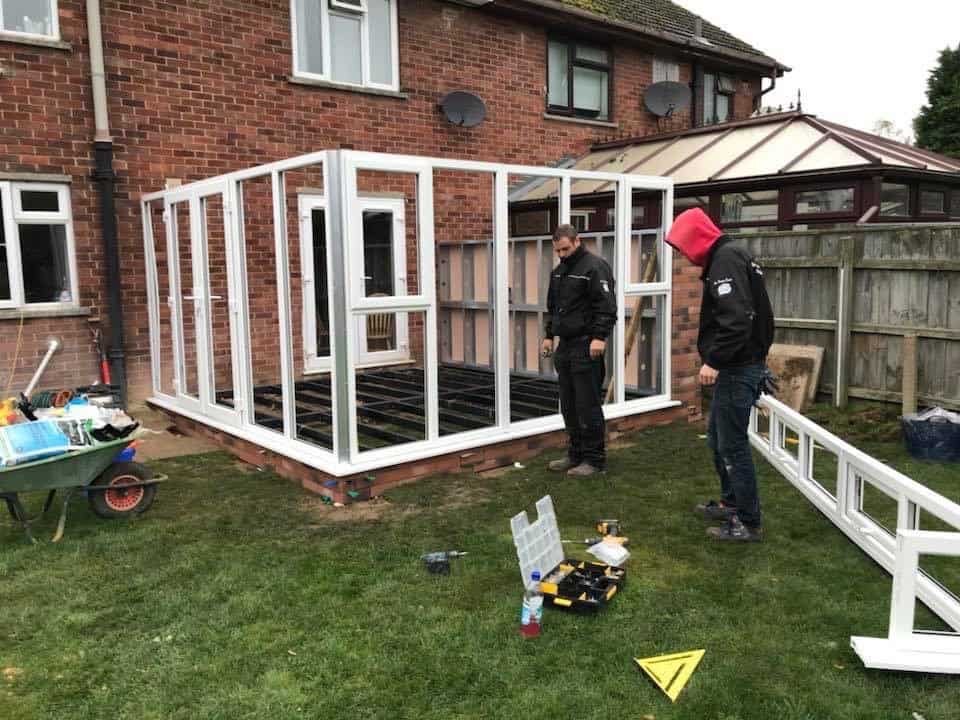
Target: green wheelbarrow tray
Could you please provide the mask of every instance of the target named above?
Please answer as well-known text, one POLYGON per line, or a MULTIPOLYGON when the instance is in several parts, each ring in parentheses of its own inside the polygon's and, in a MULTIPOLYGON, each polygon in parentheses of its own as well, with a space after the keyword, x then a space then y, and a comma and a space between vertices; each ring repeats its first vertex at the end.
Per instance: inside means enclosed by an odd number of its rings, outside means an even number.
POLYGON ((63 534, 68 503, 77 490, 86 490, 94 512, 103 517, 120 517, 127 514, 138 514, 148 509, 156 490, 155 485, 167 479, 165 475, 154 477, 147 468, 138 463, 116 460, 117 456, 141 434, 138 430, 127 437, 37 461, 0 468, 0 499, 5 500, 11 515, 16 522, 20 523, 28 540, 35 543, 29 526, 50 510, 56 490, 66 490, 54 542, 59 541, 63 534), (32 519, 28 518, 18 496, 20 492, 48 491, 41 515, 32 519), (137 503, 132 504, 133 496, 137 496, 137 503), (102 479, 103 483, 93 484, 102 479))

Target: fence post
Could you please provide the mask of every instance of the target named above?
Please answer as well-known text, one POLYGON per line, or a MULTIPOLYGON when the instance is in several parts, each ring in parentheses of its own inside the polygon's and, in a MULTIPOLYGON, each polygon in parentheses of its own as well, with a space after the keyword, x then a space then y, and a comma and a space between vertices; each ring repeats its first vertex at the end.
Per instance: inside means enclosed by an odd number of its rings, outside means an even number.
POLYGON ((851 336, 851 329, 853 298, 853 276, 855 264, 855 241, 853 236, 840 237, 840 245, 838 275, 838 314, 836 328, 836 376, 834 394, 834 407, 841 409, 847 408, 848 400, 851 336))
POLYGON ((911 415, 917 413, 917 375, 918 353, 918 337, 916 333, 908 333, 903 336, 902 361, 902 416, 911 415))

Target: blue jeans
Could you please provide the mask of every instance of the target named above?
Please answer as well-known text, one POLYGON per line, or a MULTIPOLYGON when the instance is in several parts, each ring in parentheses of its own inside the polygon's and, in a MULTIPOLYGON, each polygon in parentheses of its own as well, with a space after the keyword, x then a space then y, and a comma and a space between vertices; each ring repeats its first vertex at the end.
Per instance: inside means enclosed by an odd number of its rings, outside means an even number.
POLYGON ((763 364, 753 364, 741 367, 720 370, 714 389, 710 411, 707 438, 709 447, 713 452, 715 466, 721 481, 721 498, 725 504, 736 507, 739 519, 748 527, 760 527, 762 523, 756 473, 748 437, 749 420, 752 407, 759 396, 764 370, 763 364))

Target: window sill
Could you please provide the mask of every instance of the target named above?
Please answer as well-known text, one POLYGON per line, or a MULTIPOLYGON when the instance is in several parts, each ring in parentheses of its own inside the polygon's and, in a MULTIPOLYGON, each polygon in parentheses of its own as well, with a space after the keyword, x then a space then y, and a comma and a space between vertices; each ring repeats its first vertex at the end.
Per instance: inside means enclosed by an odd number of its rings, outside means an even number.
POLYGON ((390 90, 353 85, 291 75, 287 77, 289 83, 324 88, 334 90, 344 91, 392 98, 405 100, 409 98, 406 93, 390 90))
POLYGON ((66 51, 72 51, 72 45, 61 40, 49 39, 34 37, 27 37, 11 33, 0 31, 0 42, 9 43, 13 43, 54 49, 66 51))
POLYGON ((87 307, 73 306, 48 306, 42 307, 32 307, 28 306, 0 308, 0 320, 18 320, 22 317, 26 320, 42 318, 71 317, 86 317, 92 315, 91 309, 87 307))
POLYGON ((543 114, 544 119, 549 120, 580 124, 613 129, 619 129, 619 124, 612 122, 593 120, 585 118, 572 117, 547 113, 543 114))

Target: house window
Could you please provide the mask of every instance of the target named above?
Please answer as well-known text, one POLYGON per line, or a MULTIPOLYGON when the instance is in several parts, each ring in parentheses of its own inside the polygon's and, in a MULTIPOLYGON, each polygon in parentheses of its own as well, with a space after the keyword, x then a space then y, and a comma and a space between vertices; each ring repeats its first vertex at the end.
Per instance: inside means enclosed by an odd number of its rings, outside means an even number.
POLYGON ((0 32, 7 33, 13 33, 26 36, 59 39, 57 0, 0 0, 0 32))
POLYGON ((881 192, 880 212, 881 216, 892 217, 910 217, 910 187, 904 184, 882 183, 881 192))
POLYGON ((657 58, 653 58, 652 82, 655 83, 667 81, 679 82, 679 64, 673 61, 657 58))
POLYGON ((725 194, 721 196, 722 207, 721 218, 721 224, 730 224, 775 222, 778 218, 779 203, 777 190, 768 190, 764 191, 754 191, 725 194))
POLYGON ((733 77, 716 73, 708 72, 703 74, 703 93, 702 97, 703 117, 703 124, 723 123, 732 118, 733 100, 736 90, 736 82, 733 77))
POLYGON ((705 196, 694 196, 690 197, 676 197, 674 200, 674 216, 693 208, 700 208, 705 212, 709 213, 709 198, 705 196))
POLYGON ((603 48, 570 41, 550 40, 548 44, 548 110, 554 113, 607 121, 610 117, 610 77, 612 66, 609 50, 603 48))
POLYGON ((0 182, 0 306, 19 306, 41 304, 76 304, 76 271, 74 255, 69 191, 66 186, 41 184, 0 182))
POLYGON ((946 195, 945 191, 921 189, 919 197, 920 211, 920 215, 942 215, 946 214, 946 195))
POLYGON ((951 208, 950 215, 954 218, 960 218, 960 187, 954 187, 951 193, 951 208))
POLYGON ((850 187, 818 190, 798 191, 795 195, 795 213, 799 215, 826 214, 850 214, 855 210, 854 188, 850 187))
POLYGON ((317 79, 361 87, 396 90, 399 86, 397 38, 397 17, 396 0, 292 0, 291 11, 294 43, 294 74, 301 77, 317 79))
POLYGON ((596 211, 592 210, 571 210, 570 215, 570 222, 576 229, 578 233, 588 232, 589 228, 591 215, 596 211))

